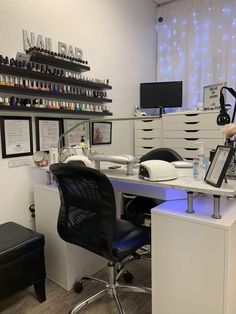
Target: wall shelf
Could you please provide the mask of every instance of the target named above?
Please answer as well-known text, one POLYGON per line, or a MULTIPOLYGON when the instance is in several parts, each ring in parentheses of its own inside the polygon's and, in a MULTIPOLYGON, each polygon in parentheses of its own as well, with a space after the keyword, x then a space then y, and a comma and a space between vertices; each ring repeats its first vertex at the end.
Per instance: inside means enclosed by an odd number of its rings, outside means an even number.
POLYGON ((32 96, 46 98, 56 99, 60 100, 64 100, 83 101, 89 103, 99 103, 99 104, 112 102, 112 100, 111 99, 103 98, 92 97, 88 96, 72 94, 63 93, 59 93, 34 89, 26 88, 11 86, 0 85, 0 93, 6 93, 12 95, 10 96, 17 95, 25 95, 27 99, 27 96, 32 96))
POLYGON ((110 112, 105 112, 107 111, 102 112, 82 111, 72 110, 56 109, 40 108, 28 107, 30 108, 24 107, 16 107, 0 105, 0 111, 19 112, 27 112, 50 113, 64 114, 77 115, 85 115, 104 116, 112 116, 112 113, 110 112))
POLYGON ((59 59, 53 56, 41 55, 43 54, 39 53, 37 54, 33 54, 35 55, 30 54, 30 62, 32 62, 49 65, 49 66, 53 66, 59 68, 67 69, 76 72, 83 72, 90 71, 90 67, 85 65, 76 63, 71 61, 67 61, 62 59, 59 59))
POLYGON ((79 80, 72 78, 68 78, 51 74, 34 71, 31 71, 27 69, 17 68, 16 67, 1 65, 0 63, 0 73, 19 77, 28 78, 42 81, 53 82, 63 84, 65 84, 87 88, 101 90, 109 89, 113 88, 110 85, 101 83, 91 82, 92 81, 79 80))

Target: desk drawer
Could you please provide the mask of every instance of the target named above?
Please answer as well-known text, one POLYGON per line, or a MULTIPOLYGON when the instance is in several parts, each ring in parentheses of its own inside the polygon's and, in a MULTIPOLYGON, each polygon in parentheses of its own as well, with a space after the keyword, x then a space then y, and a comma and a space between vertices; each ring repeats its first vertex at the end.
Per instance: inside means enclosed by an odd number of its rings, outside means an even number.
POLYGON ((195 148, 200 147, 195 143, 198 142, 203 142, 204 149, 205 148, 214 149, 218 145, 223 145, 223 140, 219 139, 208 139, 198 138, 196 139, 174 139, 176 140, 170 139, 164 139, 163 144, 164 147, 169 147, 174 149, 177 148, 195 148))
POLYGON ((213 112, 208 112, 210 113, 195 113, 187 114, 169 115, 169 116, 167 115, 163 117, 164 121, 163 119, 164 124, 167 123, 175 123, 192 122, 196 122, 211 121, 215 122, 217 117, 219 113, 217 112, 211 113, 213 112))
POLYGON ((135 122, 135 127, 136 131, 138 129, 149 129, 160 128, 161 126, 161 119, 156 119, 158 118, 154 119, 148 118, 147 119, 137 120, 135 122))
POLYGON ((135 149, 135 155, 140 157, 144 155, 154 149, 157 148, 162 147, 160 146, 153 147, 145 146, 136 146, 135 149))
POLYGON ((211 120, 207 121, 191 122, 172 123, 164 123, 163 126, 163 131, 178 130, 211 130, 209 129, 215 130, 219 132, 222 128, 222 126, 218 126, 216 123, 216 120, 211 120))
POLYGON ((154 147, 160 147, 161 143, 161 139, 159 138, 141 138, 136 141, 136 146, 141 146, 145 147, 148 146, 156 148, 154 147))
POLYGON ((161 133, 160 129, 137 129, 135 132, 135 137, 139 139, 142 138, 159 138, 161 137, 161 133))
POLYGON ((173 131, 165 131, 163 135, 164 140, 166 138, 174 139, 175 138, 179 139, 183 138, 202 138, 202 139, 206 138, 211 139, 215 138, 218 139, 222 139, 223 137, 223 135, 219 132, 221 131, 213 130, 197 130, 199 131, 191 130, 186 131, 176 130, 177 131, 171 130, 173 131))
MULTIPOLYGON (((180 155, 181 156, 186 159, 192 159, 196 157, 197 155, 197 147, 196 149, 192 148, 193 149, 181 148, 174 148, 174 150, 178 152, 180 155)), ((210 150, 212 150, 207 148, 203 151, 205 152, 205 155, 208 159, 210 155, 210 150)))

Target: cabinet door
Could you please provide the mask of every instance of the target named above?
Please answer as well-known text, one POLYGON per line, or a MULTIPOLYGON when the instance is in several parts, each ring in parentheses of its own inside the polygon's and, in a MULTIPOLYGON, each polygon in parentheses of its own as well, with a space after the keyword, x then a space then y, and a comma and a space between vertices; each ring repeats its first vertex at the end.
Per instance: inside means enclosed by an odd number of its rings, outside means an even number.
POLYGON ((178 217, 152 213, 152 283, 153 293, 152 297, 153 307, 153 314, 223 314, 224 302, 223 296, 224 292, 225 248, 225 230, 210 225, 203 224, 189 220, 185 220, 178 217))

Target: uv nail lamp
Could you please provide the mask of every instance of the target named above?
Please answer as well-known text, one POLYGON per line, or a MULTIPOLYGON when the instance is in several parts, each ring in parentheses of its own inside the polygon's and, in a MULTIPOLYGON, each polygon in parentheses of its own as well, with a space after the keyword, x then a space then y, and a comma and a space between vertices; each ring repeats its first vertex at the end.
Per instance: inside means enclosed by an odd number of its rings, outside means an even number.
POLYGON ((178 176, 175 166, 168 162, 160 160, 149 160, 140 163, 139 172, 139 178, 144 180, 151 181, 164 181, 176 179, 178 176))

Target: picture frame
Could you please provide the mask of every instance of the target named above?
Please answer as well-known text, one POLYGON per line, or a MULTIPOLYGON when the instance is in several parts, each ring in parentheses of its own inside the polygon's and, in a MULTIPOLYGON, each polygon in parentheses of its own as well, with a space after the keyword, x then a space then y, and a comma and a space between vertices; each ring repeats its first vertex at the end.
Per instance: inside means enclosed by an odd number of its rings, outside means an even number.
MULTIPOLYGON (((58 141, 60 136, 63 132, 63 122, 61 118, 52 118, 36 117, 35 119, 36 135, 36 147, 37 151, 43 151, 48 152, 52 148, 57 148, 58 146, 58 141)), ((63 144, 64 146, 64 142, 63 140, 63 144)))
POLYGON ((229 146, 218 145, 216 149, 216 151, 212 161, 207 171, 206 175, 204 179, 207 183, 216 187, 220 187, 226 175, 226 173, 234 153, 234 148, 233 148, 229 146))
POLYGON ((33 149, 32 126, 32 121, 31 117, 2 116, 0 117, 1 127, 1 134, 2 154, 2 158, 9 158, 16 157, 33 155, 33 149))
POLYGON ((111 144, 112 140, 112 122, 92 122, 92 142, 91 140, 92 145, 98 145, 111 144))
POLYGON ((226 82, 220 82, 222 83, 211 84, 213 85, 208 85, 203 87, 203 106, 204 110, 210 110, 219 109, 220 107, 220 92, 222 87, 226 86, 226 82))

